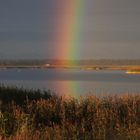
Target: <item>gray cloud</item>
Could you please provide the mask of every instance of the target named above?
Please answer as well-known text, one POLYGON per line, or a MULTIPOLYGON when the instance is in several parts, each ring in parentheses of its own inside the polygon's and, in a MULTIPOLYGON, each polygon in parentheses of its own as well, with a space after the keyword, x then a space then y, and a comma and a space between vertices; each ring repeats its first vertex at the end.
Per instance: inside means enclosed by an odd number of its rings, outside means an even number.
MULTIPOLYGON (((77 15, 80 20, 78 24, 79 31, 77 33, 77 38, 75 38, 76 50, 79 50, 77 55, 74 56, 79 59, 94 58, 139 58, 140 48, 140 7, 140 0, 84 0, 84 7, 82 10, 82 14, 77 15)), ((64 16, 76 16, 69 13, 63 13, 64 5, 70 0, 23 0, 11 0, 0 1, 0 58, 51 58, 55 58, 54 53, 55 52, 59 53, 57 48, 56 33, 61 35, 61 31, 57 31, 58 25, 62 23, 64 16), (61 12, 64 14, 62 17, 61 12)))

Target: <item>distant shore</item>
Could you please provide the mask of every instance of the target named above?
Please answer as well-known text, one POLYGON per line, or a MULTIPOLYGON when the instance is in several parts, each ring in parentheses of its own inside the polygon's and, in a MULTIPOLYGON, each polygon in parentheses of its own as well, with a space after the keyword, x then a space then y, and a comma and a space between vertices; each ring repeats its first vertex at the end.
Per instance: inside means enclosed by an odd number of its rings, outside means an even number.
POLYGON ((140 74, 140 70, 138 69, 139 70, 135 69, 137 70, 129 70, 125 73, 130 74, 140 74))
POLYGON ((0 69, 17 69, 15 68, 20 69, 73 69, 88 70, 124 70, 131 74, 132 73, 140 73, 140 65, 123 65, 125 66, 119 65, 112 65, 114 66, 110 65, 83 65, 85 66, 81 65, 83 66, 79 65, 49 65, 45 64, 47 65, 0 65, 0 69))

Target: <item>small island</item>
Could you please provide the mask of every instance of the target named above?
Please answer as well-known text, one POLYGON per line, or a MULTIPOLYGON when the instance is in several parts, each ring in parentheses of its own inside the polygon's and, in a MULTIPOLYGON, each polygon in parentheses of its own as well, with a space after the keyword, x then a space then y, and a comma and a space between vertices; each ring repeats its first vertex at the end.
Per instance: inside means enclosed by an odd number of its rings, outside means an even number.
POLYGON ((140 69, 136 70, 129 70, 125 73, 130 74, 140 74, 140 69))

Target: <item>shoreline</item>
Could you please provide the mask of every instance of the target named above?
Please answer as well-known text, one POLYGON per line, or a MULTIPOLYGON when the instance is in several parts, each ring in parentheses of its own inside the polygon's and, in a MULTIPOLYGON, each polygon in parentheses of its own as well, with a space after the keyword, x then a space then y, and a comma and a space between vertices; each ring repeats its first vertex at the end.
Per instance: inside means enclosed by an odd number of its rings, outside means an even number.
POLYGON ((140 72, 134 72, 136 71, 133 72, 127 71, 126 74, 140 74, 140 72))
POLYGON ((140 65, 135 65, 131 66, 131 65, 122 66, 116 65, 117 66, 105 65, 87 65, 83 66, 77 65, 70 65, 72 66, 68 65, 48 65, 50 66, 46 65, 48 66, 44 65, 29 65, 31 66, 27 65, 8 65, 4 66, 0 66, 0 70, 3 69, 1 70, 6 69, 73 69, 88 70, 98 70, 96 71, 101 70, 123 70, 128 71, 125 73, 131 74, 140 73, 140 65))

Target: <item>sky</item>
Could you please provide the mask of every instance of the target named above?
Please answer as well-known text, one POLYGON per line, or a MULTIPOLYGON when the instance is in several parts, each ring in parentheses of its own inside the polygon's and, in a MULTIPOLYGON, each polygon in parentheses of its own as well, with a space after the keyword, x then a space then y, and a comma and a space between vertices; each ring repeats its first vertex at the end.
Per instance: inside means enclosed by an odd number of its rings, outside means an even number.
POLYGON ((140 59, 140 0, 0 0, 0 59, 103 59, 101 58, 110 59, 140 59), (69 32, 73 34, 67 43, 67 45, 64 45, 65 37, 69 32), (72 4, 75 5, 75 9, 68 10, 72 4), (71 31, 70 32, 64 30, 70 27, 71 31), (70 26, 65 26, 65 24, 70 24, 74 24, 70 26), (58 39, 60 35, 62 39, 58 39))

